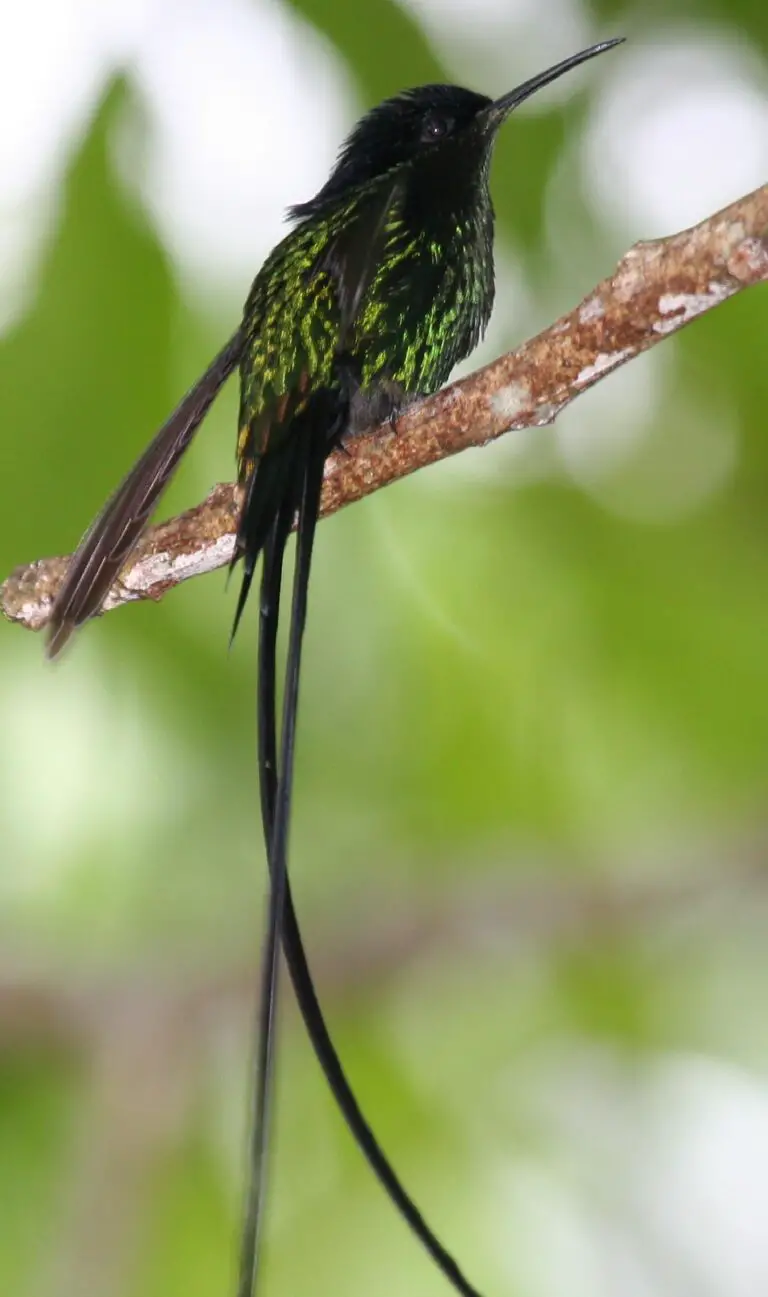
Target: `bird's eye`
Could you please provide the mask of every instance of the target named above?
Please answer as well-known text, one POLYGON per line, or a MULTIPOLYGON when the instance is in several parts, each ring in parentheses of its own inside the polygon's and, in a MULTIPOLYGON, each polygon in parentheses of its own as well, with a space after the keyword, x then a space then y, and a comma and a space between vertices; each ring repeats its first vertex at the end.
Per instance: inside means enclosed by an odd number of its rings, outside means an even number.
POLYGON ((453 125, 453 119, 445 115, 430 111, 423 119, 421 130, 421 140, 426 143, 437 141, 450 133, 453 125))

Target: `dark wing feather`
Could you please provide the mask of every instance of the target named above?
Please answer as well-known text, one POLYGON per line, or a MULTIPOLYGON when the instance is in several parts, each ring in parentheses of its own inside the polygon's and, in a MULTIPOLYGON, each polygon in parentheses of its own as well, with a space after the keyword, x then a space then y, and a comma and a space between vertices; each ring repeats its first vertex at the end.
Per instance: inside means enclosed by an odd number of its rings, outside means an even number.
POLYGON ((340 322, 337 354, 345 353, 349 345, 349 335, 355 323, 363 300, 373 281, 386 240, 388 222, 394 209, 402 198, 404 187, 402 179, 397 177, 378 187, 362 199, 353 219, 332 238, 317 263, 317 269, 326 271, 334 281, 340 312, 340 322))
POLYGON ((300 466, 298 459, 301 449, 296 437, 290 437, 276 449, 263 456, 247 484, 246 495, 239 524, 233 568, 242 554, 243 574, 230 636, 230 647, 237 632, 248 597, 256 563, 275 524, 275 508, 288 517, 282 547, 284 549, 298 504, 295 487, 300 466))
POLYGON ((71 560, 62 585, 55 600, 49 621, 47 652, 50 658, 57 656, 74 630, 99 611, 108 592, 141 536, 156 504, 219 390, 238 362, 243 342, 238 331, 172 413, 91 526, 71 560))

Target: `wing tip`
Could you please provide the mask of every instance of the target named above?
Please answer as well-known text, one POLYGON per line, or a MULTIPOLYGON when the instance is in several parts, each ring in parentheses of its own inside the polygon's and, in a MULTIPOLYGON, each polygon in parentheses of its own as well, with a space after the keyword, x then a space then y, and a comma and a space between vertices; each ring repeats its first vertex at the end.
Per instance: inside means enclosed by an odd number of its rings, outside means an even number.
POLYGON ((73 620, 66 618, 52 617, 47 624, 46 633, 45 656, 49 661, 53 661, 59 657, 76 628, 76 624, 73 620))

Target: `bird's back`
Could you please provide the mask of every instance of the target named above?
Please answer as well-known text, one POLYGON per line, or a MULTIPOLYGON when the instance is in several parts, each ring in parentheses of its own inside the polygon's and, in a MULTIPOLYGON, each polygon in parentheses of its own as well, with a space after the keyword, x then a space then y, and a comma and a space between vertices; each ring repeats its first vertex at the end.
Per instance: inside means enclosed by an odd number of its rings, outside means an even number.
POLYGON ((241 364, 241 405, 239 455, 243 472, 278 439, 310 391, 333 383, 335 358, 343 351, 362 390, 373 394, 382 384, 407 396, 432 393, 446 381, 454 365, 474 348, 487 322, 493 301, 492 212, 489 199, 480 207, 449 202, 444 206, 422 203, 410 177, 383 176, 300 222, 277 246, 256 277, 244 310, 245 347, 241 364))

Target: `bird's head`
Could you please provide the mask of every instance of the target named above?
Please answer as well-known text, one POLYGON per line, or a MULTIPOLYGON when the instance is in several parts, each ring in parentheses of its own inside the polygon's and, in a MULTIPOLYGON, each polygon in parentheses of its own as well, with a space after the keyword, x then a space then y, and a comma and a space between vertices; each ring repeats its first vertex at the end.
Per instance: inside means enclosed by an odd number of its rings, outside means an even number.
POLYGON ((468 160, 474 160, 477 166, 484 166, 500 126, 516 107, 536 92, 578 65, 619 44, 623 38, 616 38, 592 46, 562 61, 495 100, 461 87, 441 84, 426 85, 403 91, 377 105, 360 120, 344 143, 329 179, 313 199, 291 208, 291 216, 301 218, 313 215, 357 188, 396 170, 433 159, 446 166, 466 166, 468 160))

